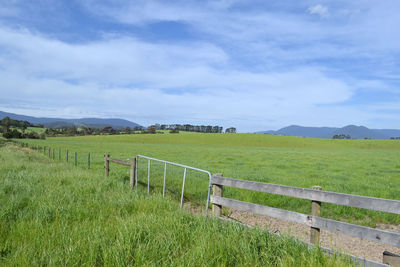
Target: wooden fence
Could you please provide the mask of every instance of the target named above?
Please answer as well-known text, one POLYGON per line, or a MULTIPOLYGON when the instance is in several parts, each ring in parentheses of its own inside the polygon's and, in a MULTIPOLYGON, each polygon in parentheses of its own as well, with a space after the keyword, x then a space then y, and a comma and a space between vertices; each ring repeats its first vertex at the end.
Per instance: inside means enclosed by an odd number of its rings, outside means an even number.
MULTIPOLYGON (((222 216, 222 206, 238 210, 250 212, 275 218, 302 224, 310 227, 310 241, 312 244, 319 245, 319 237, 321 229, 369 240, 393 246, 400 247, 400 234, 388 231, 361 226, 320 217, 321 204, 322 202, 386 212, 400 214, 400 201, 361 196, 331 192, 326 191, 322 191, 320 187, 313 187, 313 189, 309 189, 287 186, 227 178, 220 174, 216 174, 211 177, 211 182, 213 189, 213 194, 210 200, 212 204, 212 211, 215 216, 222 216), (223 186, 256 191, 304 199, 311 200, 312 210, 312 214, 308 215, 296 212, 250 203, 223 197, 223 186)), ((390 263, 399 266, 399 258, 392 254, 390 255, 384 255, 384 263, 390 263)))
POLYGON ((137 158, 131 158, 131 160, 129 161, 125 161, 112 158, 111 159, 109 154, 105 154, 104 157, 105 161, 104 164, 105 176, 107 177, 109 176, 110 166, 110 162, 116 163, 122 165, 129 166, 130 168, 130 187, 133 188, 135 180, 136 159, 137 158))

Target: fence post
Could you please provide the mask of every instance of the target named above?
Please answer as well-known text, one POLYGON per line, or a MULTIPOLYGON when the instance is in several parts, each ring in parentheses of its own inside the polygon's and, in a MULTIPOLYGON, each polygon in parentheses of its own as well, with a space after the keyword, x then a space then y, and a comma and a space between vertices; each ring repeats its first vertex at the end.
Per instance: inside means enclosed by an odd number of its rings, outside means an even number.
POLYGON ((383 263, 392 266, 396 267, 400 266, 400 256, 393 253, 389 252, 385 250, 383 253, 383 263))
POLYGON ((68 149, 66 149, 66 163, 68 163, 69 156, 68 149))
POLYGON ((61 159, 61 149, 59 147, 59 162, 61 159))
MULTIPOLYGON (((216 196, 222 197, 223 195, 223 186, 221 185, 214 184, 212 185, 213 195, 216 196)), ((213 203, 212 210, 213 215, 218 217, 222 216, 222 207, 223 206, 214 204, 213 203)), ((213 176, 223 176, 223 174, 213 174, 213 176)))
POLYGON ((137 190, 138 182, 138 163, 139 159, 137 155, 136 157, 135 166, 135 186, 137 190))
POLYGON ((90 169, 90 153, 88 153, 88 169, 90 169))
POLYGON ((148 160, 148 174, 147 189, 147 193, 150 194, 150 176, 151 162, 149 158, 148 160))
POLYGON ((77 166, 77 152, 75 152, 75 166, 77 166))
POLYGON ((131 158, 130 175, 130 187, 133 188, 135 179, 135 174, 136 162, 136 158, 131 158))
POLYGON ((49 146, 48 153, 48 157, 51 158, 51 148, 49 146))
MULTIPOLYGON (((311 227, 310 232, 310 242, 315 245, 319 245, 320 237, 320 228, 317 228, 311 227)), ((315 216, 320 217, 321 206, 321 202, 312 200, 312 216, 315 216)), ((322 187, 320 186, 312 186, 312 189, 315 190, 322 190, 322 187)))
POLYGON ((111 155, 107 154, 106 154, 104 155, 105 159, 104 165, 105 171, 105 176, 108 177, 109 175, 109 164, 108 157, 111 155))

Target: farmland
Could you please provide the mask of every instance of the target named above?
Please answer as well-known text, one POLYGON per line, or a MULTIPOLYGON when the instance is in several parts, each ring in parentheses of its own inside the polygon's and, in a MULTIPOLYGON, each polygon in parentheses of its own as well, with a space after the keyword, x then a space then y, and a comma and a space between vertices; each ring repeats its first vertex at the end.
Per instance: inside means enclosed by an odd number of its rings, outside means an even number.
MULTIPOLYGON (((162 199, 158 193, 148 196, 139 190, 131 190, 124 179, 122 170, 106 180, 102 172, 100 159, 96 159, 96 164, 89 170, 49 159, 44 155, 32 150, 11 145, 1 145, 0 153, 0 266, 28 266, 104 265, 123 266, 131 265, 162 266, 202 266, 207 265, 224 266, 228 265, 263 266, 345 266, 345 262, 338 258, 327 258, 317 249, 308 250, 305 245, 287 237, 277 237, 257 229, 252 230, 233 224, 227 224, 214 219, 205 220, 203 216, 196 216, 178 209, 176 203, 171 198, 162 199)), ((48 144, 66 145, 62 142, 68 142, 70 148, 80 148, 79 152, 98 147, 98 154, 102 149, 99 144, 83 139, 86 146, 74 139, 74 145, 65 140, 56 139, 44 141, 48 144)), ((147 149, 142 146, 138 146, 134 149, 147 149)), ((134 153, 128 149, 124 153, 134 153)))
MULTIPOLYGON (((178 134, 141 135, 143 134, 106 136, 60 137, 29 141, 31 145, 49 146, 55 149, 57 161, 59 148, 63 162, 66 147, 72 153, 77 152, 79 168, 87 168, 87 153, 91 153, 91 170, 99 175, 103 173, 103 154, 108 153, 114 158, 125 159, 141 154, 176 162, 208 170, 212 173, 221 173, 228 177, 310 188, 314 185, 320 185, 324 190, 391 199, 400 199, 400 143, 396 140, 337 140, 250 134, 204 134, 182 132, 178 134)), ((373 227, 378 223, 395 224, 400 223, 400 216, 389 214, 326 204, 322 210, 322 216, 373 227)), ((224 195, 237 199, 310 214, 310 206, 308 201, 241 190, 226 189, 224 195)), ((207 187, 207 177, 188 172, 187 199, 204 206, 207 187)), ((181 185, 182 169, 172 168, 168 170, 167 186, 170 197, 176 198, 181 185)), ((153 164, 151 171, 152 193, 160 192, 163 164, 153 164)), ((128 170, 124 167, 112 166, 111 179, 126 179, 128 170)), ((139 185, 146 183, 147 171, 147 162, 142 160, 139 163, 139 185)), ((72 157, 69 164, 73 164, 72 157)))

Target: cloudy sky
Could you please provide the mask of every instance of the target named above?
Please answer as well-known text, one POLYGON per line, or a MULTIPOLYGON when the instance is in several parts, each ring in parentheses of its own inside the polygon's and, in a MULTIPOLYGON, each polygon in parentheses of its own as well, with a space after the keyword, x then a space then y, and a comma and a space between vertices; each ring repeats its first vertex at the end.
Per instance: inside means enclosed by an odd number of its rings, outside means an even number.
POLYGON ((0 0, 0 110, 27 115, 70 118, 85 117, 120 117, 145 125, 156 123, 184 123, 235 126, 242 132, 275 129, 292 124, 311 126, 344 126, 348 124, 364 125, 373 128, 400 128, 400 0, 372 0, 345 1, 339 0, 272 1, 258 0, 185 1, 153 0, 75 0, 58 1, 44 0, 0 0))

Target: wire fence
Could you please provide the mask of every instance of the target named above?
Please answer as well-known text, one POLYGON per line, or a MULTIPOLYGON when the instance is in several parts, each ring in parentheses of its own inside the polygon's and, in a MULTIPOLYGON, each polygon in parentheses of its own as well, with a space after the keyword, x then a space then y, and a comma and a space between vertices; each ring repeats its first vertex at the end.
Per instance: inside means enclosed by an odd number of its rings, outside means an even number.
MULTIPOLYGON (((208 171, 199 169, 193 167, 140 155, 136 156, 137 168, 135 168, 135 187, 145 191, 149 194, 158 194, 180 202, 180 206, 187 205, 196 210, 207 214, 209 205, 208 200, 208 196, 210 189, 210 181, 211 175, 208 171)), ((17 145, 34 150, 55 162, 63 162, 68 165, 100 172, 104 166, 104 153, 88 151, 83 152, 81 148, 75 150, 58 145, 47 145, 13 141, 17 145)), ((127 183, 130 177, 130 169, 118 164, 111 164, 111 178, 115 177, 127 183)), ((117 154, 120 160, 130 160, 132 159, 117 154)))

